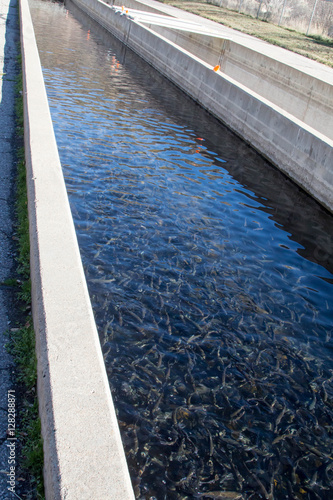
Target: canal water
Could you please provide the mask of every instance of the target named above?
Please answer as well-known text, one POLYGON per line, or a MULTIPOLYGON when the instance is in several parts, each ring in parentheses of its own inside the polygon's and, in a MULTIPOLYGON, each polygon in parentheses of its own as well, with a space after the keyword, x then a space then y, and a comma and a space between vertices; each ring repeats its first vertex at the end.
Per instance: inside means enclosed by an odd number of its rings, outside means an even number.
POLYGON ((31 0, 30 4, 59 151, 106 366, 136 497, 142 499, 329 499, 333 497, 332 424, 333 404, 332 322, 333 262, 333 217, 248 146, 72 5, 31 0))

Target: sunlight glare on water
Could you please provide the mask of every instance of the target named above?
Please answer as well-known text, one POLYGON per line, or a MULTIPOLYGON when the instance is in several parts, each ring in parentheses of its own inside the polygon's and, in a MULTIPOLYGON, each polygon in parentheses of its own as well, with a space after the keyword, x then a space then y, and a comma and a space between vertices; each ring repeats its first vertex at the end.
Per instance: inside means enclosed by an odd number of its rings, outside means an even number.
POLYGON ((73 6, 33 0, 30 3, 59 151, 106 366, 136 497, 143 499, 229 498, 332 499, 332 460, 333 371, 332 356, 333 218, 249 147, 73 6))

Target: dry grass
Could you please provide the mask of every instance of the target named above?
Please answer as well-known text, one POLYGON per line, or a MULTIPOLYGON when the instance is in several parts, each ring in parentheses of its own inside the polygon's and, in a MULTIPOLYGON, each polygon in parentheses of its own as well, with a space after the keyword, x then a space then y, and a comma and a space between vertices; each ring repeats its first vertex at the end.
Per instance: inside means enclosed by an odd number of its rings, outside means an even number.
POLYGON ((253 17, 210 4, 203 0, 184 1, 164 0, 165 3, 212 20, 242 32, 255 36, 272 44, 279 46, 317 61, 323 64, 333 67, 333 40, 328 38, 312 35, 310 36, 257 19, 253 17))

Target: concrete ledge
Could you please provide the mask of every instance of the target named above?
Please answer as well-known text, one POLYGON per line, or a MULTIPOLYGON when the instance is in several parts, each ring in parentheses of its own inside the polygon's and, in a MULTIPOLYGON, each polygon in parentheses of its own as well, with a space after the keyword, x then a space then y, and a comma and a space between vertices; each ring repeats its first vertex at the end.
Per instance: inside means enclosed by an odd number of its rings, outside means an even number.
POLYGON ((48 500, 67 499, 129 500, 134 498, 101 351, 88 293, 56 144, 27 0, 21 0, 21 36, 24 91, 25 142, 31 250, 31 266, 33 313, 38 364, 38 391, 45 460, 44 470, 46 495, 48 500))
POLYGON ((152 23, 148 19, 139 21, 169 40, 211 65, 219 64, 222 72, 240 83, 245 83, 246 87, 263 97, 327 137, 333 140, 333 70, 332 73, 332 84, 294 68, 275 59, 231 40, 227 40, 219 35, 197 33, 195 32, 189 33, 174 26, 167 27, 152 23))
POLYGON ((333 212, 333 141, 288 112, 221 71, 213 72, 212 66, 185 49, 155 31, 142 24, 131 19, 131 10, 128 14, 120 13, 118 8, 111 7, 98 0, 73 0, 77 5, 150 64, 194 99, 251 145, 329 210, 333 212))
MULTIPOLYGON (((128 0, 124 3, 133 15, 134 19, 201 59, 205 62, 214 66, 220 64, 222 72, 283 109, 327 137, 333 140, 333 70, 321 64, 249 36, 230 29, 200 17, 151 0, 128 0), (180 21, 189 25, 195 25, 201 29, 194 28, 190 34, 189 29, 177 26, 180 21), (153 4, 159 13, 160 23, 150 11, 153 4), (174 18, 178 13, 179 19, 174 18)), ((114 5, 122 5, 121 0, 113 0, 114 5)))

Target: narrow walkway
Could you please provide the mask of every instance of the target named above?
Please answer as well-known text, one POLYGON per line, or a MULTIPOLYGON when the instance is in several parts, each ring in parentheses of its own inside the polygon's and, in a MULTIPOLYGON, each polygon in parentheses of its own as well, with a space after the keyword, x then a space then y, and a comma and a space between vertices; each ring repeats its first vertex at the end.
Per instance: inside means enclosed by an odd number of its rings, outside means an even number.
MULTIPOLYGON (((14 202, 15 198, 14 187, 16 171, 15 158, 15 117, 14 113, 16 76, 18 71, 17 57, 19 36, 17 0, 0 0, 0 283, 4 282, 13 276, 15 269, 15 261, 13 240, 14 220, 14 202)), ((17 410, 18 396, 12 376, 14 367, 13 362, 5 347, 8 340, 6 332, 14 320, 12 289, 8 286, 0 285, 0 500, 17 498, 16 494, 7 489, 12 485, 8 482, 13 479, 17 480, 18 456, 17 441, 8 441, 8 420, 7 416, 8 404, 8 391, 15 395, 15 406, 17 410), (11 470, 14 474, 10 477, 5 473, 10 471, 10 466, 16 468, 11 470), (15 458, 15 462, 10 461, 15 458)), ((19 489, 15 484, 14 490, 18 495, 19 489)))
MULTIPOLYGON (((280 47, 271 44, 255 37, 230 28, 216 22, 182 10, 172 6, 151 0, 140 0, 141 3, 153 8, 158 8, 160 12, 170 16, 174 16, 190 22, 198 23, 206 28, 209 32, 218 32, 224 37, 230 38, 239 44, 247 46, 253 50, 266 55, 300 71, 306 73, 333 85, 333 72, 332 68, 280 47)), ((119 0, 115 0, 114 5, 123 4, 119 0)), ((125 7, 127 2, 124 0, 125 7)))

